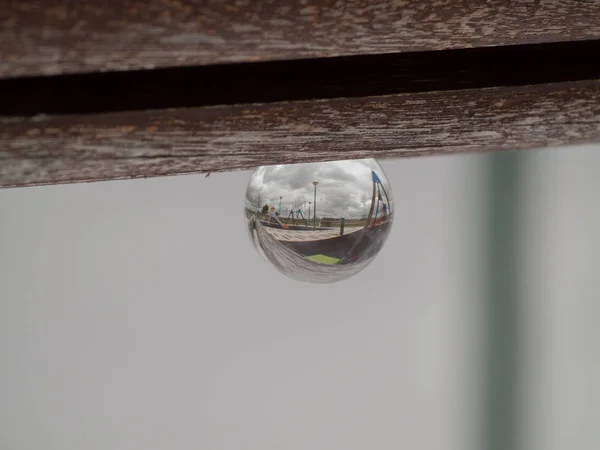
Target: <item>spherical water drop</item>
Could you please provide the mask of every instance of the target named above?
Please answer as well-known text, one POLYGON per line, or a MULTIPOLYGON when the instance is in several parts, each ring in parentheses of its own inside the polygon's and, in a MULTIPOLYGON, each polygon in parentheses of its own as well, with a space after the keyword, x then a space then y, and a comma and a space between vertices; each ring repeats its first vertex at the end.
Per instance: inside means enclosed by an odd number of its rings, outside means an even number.
POLYGON ((282 273, 296 280, 320 283, 341 281, 358 273, 371 263, 384 244, 392 226, 394 210, 391 188, 381 166, 373 159, 257 167, 252 175, 246 192, 245 205, 246 226, 250 239, 259 253, 282 273))

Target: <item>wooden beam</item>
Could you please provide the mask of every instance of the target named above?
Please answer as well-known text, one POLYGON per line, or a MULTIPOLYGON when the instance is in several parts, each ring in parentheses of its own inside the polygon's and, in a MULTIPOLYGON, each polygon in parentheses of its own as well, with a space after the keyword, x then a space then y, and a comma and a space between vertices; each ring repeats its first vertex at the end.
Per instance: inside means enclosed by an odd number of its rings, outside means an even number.
POLYGON ((22 0, 4 3, 0 9, 0 77, 8 77, 143 69, 224 63, 435 50, 594 39, 600 38, 600 0, 513 1, 499 0, 476 1, 472 0, 379 0, 375 2, 360 0, 214 0, 210 1, 174 0, 57 0, 22 0))
POLYGON ((600 80, 523 86, 470 89, 382 96, 144 111, 81 115, 18 117, 0 118, 0 187, 9 187, 171 175, 189 173, 246 170, 263 165, 373 157, 380 158, 549 147, 600 141, 600 80))

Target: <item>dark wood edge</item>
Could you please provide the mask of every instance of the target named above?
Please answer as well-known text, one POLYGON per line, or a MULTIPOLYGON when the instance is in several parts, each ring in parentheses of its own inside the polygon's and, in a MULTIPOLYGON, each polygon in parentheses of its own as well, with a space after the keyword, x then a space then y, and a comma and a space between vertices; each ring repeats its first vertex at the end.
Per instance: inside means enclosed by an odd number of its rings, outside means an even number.
POLYGON ((66 114, 92 114, 112 112, 308 100, 363 97, 395 94, 505 86, 519 86, 600 78, 600 40, 484 48, 286 61, 177 68, 154 70, 20 78, 0 81, 0 117, 66 114))

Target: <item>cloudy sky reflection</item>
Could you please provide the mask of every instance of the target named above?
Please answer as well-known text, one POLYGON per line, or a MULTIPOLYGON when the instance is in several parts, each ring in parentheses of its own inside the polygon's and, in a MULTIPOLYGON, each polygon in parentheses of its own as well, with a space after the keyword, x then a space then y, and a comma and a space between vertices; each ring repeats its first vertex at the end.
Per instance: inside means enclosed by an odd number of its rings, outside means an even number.
POLYGON ((374 170, 380 178, 391 200, 391 189, 380 165, 373 159, 271 166, 264 166, 256 169, 251 178, 246 195, 246 208, 254 210, 266 204, 279 208, 279 197, 282 196, 281 205, 282 215, 287 215, 290 209, 302 209, 306 215, 308 208, 308 202, 313 202, 314 192, 313 180, 318 180, 317 195, 317 217, 357 218, 366 216, 370 206, 372 191, 371 171, 374 170))

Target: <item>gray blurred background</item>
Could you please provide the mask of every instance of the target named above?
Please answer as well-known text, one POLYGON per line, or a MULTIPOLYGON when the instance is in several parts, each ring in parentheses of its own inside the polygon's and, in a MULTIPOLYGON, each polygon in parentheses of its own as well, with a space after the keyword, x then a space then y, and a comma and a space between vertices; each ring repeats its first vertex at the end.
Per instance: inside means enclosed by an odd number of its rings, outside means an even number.
POLYGON ((306 450, 416 448, 423 450, 518 448, 537 450, 600 448, 600 358, 599 239, 600 147, 573 148, 487 155, 464 155, 380 161, 393 187, 396 211, 392 234, 377 260, 357 277, 332 285, 302 284, 282 276, 253 250, 243 226, 243 200, 250 172, 0 190, 0 449, 291 449, 306 450))

